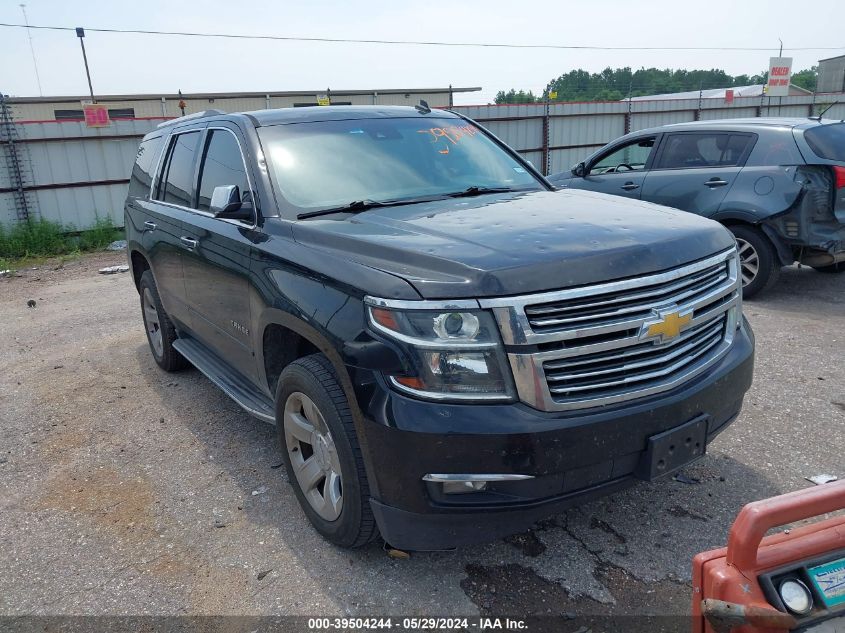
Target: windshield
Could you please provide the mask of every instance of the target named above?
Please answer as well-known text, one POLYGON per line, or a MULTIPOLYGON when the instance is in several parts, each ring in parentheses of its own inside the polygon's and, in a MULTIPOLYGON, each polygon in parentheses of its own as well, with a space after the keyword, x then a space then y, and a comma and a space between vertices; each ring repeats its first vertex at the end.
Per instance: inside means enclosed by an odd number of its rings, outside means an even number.
POLYGON ((293 206, 306 211, 343 206, 355 201, 386 201, 443 196, 473 188, 541 189, 541 184, 523 166, 472 124, 456 118, 412 118, 381 118, 300 123, 258 128, 266 158, 279 193, 293 206))

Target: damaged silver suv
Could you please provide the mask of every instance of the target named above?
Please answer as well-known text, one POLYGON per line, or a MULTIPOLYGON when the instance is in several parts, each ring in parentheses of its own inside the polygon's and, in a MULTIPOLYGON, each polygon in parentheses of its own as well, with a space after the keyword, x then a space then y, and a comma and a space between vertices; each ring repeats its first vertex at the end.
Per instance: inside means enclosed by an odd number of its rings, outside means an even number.
POLYGON ((753 118, 675 124, 634 132, 610 143, 567 172, 549 178, 558 187, 591 190, 650 201, 718 220, 732 231, 738 242, 745 298, 771 287, 779 277, 780 268, 796 261, 825 273, 845 272, 845 122, 821 119, 753 118))

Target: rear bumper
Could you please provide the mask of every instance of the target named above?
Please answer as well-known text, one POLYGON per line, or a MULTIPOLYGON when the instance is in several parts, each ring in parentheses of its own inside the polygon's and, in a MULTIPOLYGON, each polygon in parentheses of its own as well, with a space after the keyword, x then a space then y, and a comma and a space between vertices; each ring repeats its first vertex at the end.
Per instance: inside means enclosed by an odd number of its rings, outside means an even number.
POLYGON ((363 443, 373 495, 371 505, 383 537, 393 546, 405 549, 446 549, 469 543, 494 539, 529 528, 534 522, 588 500, 626 488, 649 471, 644 467, 650 438, 700 417, 706 418, 706 439, 708 443, 739 414, 744 396, 752 381, 754 348, 753 335, 745 320, 730 351, 706 373, 672 391, 623 405, 563 413, 543 413, 520 404, 498 405, 456 405, 417 401, 384 388, 369 402, 363 443), (444 496, 439 485, 421 480, 428 473, 500 473, 533 475, 533 479, 492 484, 483 492, 444 496))

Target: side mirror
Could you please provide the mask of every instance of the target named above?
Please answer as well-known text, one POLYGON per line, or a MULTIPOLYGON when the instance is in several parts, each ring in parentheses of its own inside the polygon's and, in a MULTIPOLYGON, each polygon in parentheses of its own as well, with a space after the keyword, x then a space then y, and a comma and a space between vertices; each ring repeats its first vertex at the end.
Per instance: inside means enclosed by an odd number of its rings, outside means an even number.
POLYGON ((241 201, 239 187, 236 185, 228 185, 215 187, 210 201, 209 210, 215 217, 229 219, 247 220, 252 218, 252 205, 241 201))
POLYGON ((576 177, 582 177, 586 176, 587 172, 586 164, 584 162, 580 162, 571 169, 572 175, 576 177))

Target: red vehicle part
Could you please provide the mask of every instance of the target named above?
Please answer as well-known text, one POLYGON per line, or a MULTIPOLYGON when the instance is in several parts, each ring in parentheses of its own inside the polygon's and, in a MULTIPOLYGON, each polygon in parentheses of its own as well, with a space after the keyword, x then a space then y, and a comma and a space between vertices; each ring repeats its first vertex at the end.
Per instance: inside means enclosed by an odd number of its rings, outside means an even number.
POLYGON ((767 530, 794 522, 845 509, 845 481, 822 485, 747 504, 740 512, 731 528, 727 547, 698 554, 693 560, 693 592, 692 599, 693 633, 781 633, 798 626, 794 616, 776 609, 768 602, 758 581, 759 574, 793 563, 798 563, 845 547, 845 516, 835 517, 795 529, 765 537, 767 530))

